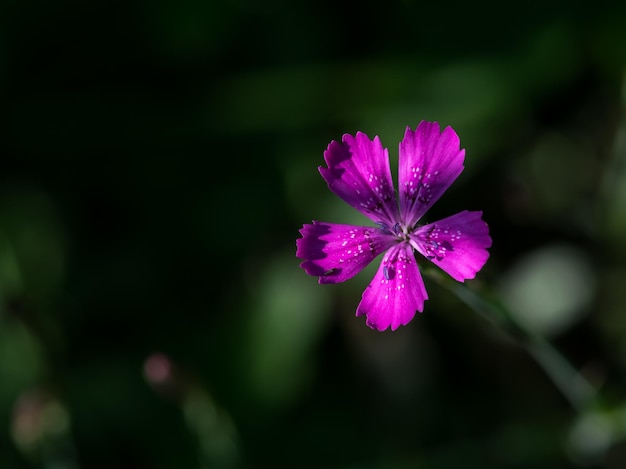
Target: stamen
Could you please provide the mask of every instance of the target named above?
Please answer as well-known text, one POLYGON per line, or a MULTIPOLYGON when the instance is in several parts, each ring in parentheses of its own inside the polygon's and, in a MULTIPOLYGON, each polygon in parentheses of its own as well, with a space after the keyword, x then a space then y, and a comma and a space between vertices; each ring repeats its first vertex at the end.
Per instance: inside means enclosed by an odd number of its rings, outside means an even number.
POLYGON ((380 227, 380 228, 385 234, 394 235, 396 234, 385 222, 376 222, 374 223, 380 227))

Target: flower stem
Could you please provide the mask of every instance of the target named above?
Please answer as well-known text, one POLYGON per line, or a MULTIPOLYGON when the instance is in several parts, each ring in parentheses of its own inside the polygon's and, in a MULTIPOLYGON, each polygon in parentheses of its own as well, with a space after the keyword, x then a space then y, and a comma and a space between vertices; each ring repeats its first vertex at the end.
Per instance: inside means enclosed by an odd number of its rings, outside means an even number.
POLYGON ((499 330, 511 338, 528 352, 537 362, 574 409, 578 411, 588 408, 595 403, 597 391, 581 373, 547 340, 542 336, 519 322, 499 301, 489 300, 463 284, 456 282, 434 269, 425 269, 424 274, 451 292, 478 314, 491 323, 499 330))

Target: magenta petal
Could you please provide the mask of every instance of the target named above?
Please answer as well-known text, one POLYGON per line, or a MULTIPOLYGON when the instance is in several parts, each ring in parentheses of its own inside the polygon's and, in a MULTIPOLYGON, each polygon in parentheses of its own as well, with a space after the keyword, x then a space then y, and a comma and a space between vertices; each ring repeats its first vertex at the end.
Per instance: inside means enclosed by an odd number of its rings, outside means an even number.
POLYGON ((318 276, 320 284, 333 283, 340 283, 354 276, 369 264, 372 260, 391 246, 395 241, 394 237, 383 233, 379 228, 337 224, 314 221, 313 224, 305 224, 300 232, 303 236, 296 241, 297 248, 296 257, 306 260, 300 265, 309 275, 318 276))
POLYGON ((457 281, 474 278, 477 272, 483 267, 489 256, 487 249, 491 246, 492 242, 487 224, 482 220, 482 211, 464 211, 457 214, 431 224, 421 226, 411 237, 417 250, 423 255, 446 272, 457 281))
POLYGON ((325 152, 324 157, 328 168, 320 167, 319 171, 331 190, 350 205, 374 221, 378 222, 383 221, 392 226, 398 219, 398 209, 389 164, 388 150, 383 148, 378 137, 371 140, 363 132, 358 132, 354 137, 347 134, 343 136, 342 143, 332 141, 325 152))
POLYGON ((375 329, 382 331, 389 327, 393 330, 411 321, 417 311, 423 311, 424 301, 428 298, 427 293, 411 248, 408 244, 401 244, 391 249, 386 253, 380 266, 373 279, 362 295, 362 299, 357 309, 356 316, 367 315, 366 324, 375 329))
POLYGON ((448 126, 441 134, 439 123, 422 121, 414 132, 407 127, 404 137, 399 147, 399 188, 400 212, 405 224, 409 226, 414 225, 441 196, 461 173, 463 169, 465 150, 460 149, 460 141, 458 136, 452 128, 448 126))

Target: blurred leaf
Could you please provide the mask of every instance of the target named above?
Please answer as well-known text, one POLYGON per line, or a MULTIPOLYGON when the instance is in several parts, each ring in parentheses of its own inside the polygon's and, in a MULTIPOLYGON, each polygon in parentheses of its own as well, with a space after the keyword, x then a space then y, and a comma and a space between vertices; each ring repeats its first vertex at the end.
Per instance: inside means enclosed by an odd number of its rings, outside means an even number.
POLYGON ((626 440, 626 407, 623 403, 618 405, 601 408, 590 409, 578 417, 569 432, 567 444, 567 448, 573 458, 578 464, 588 466, 606 462, 606 467, 622 467, 626 460, 618 451, 609 463, 607 459, 612 448, 626 440))
MULTIPOLYGON (((618 126, 612 148, 612 158, 604 169, 603 180, 603 197, 599 199, 599 209, 603 217, 604 227, 601 231, 601 236, 607 236, 612 241, 615 249, 622 254, 626 254, 626 244, 624 240, 626 236, 626 116, 622 116, 618 126)), ((622 82, 622 112, 626 114, 626 72, 622 82)))
POLYGON ((500 282, 500 290, 504 304, 519 323, 538 334, 545 336, 553 336, 563 332, 587 313, 595 292, 596 285, 595 276, 589 260, 584 251, 573 246, 565 245, 550 245, 526 254, 503 275, 500 282))
MULTIPOLYGON (((29 187, 22 187, 2 191, 0 198, 0 230, 9 242, 17 266, 12 268, 12 278, 7 278, 7 286, 17 287, 16 279, 20 278, 23 291, 14 293, 26 294, 30 298, 47 298, 51 294, 55 294, 64 274, 65 266, 65 239, 62 227, 52 200, 47 194, 29 187)), ((3 262, 13 262, 9 256, 3 262)), ((6 287, 0 284, 0 289, 6 287)))
POLYGON ((14 400, 21 391, 35 385, 42 375, 44 365, 43 360, 43 352, 39 343, 33 335, 20 322, 4 319, 0 315, 0 413, 12 406, 14 400))
POLYGON ((246 328, 245 340, 247 353, 243 359, 242 368, 245 372, 251 391, 268 406, 286 407, 297 395, 315 372, 315 361, 313 353, 316 345, 327 323, 330 303, 328 291, 320 288, 314 278, 308 276, 298 268, 298 261, 292 252, 268 259, 268 263, 254 278, 253 283, 247 286, 253 291, 250 315, 246 328))

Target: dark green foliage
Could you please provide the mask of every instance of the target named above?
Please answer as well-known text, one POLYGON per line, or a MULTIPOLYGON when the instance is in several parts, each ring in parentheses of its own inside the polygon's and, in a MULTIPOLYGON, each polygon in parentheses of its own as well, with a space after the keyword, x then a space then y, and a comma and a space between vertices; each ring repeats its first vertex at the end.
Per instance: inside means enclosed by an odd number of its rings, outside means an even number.
POLYGON ((626 10, 616 2, 596 2, 590 11, 563 1, 497 6, 467 2, 378 2, 126 1, 7 1, 0 16, 0 419, 0 468, 373 468, 516 468, 622 467, 626 386, 626 294, 626 135, 624 67, 626 63, 626 10), (504 304, 524 327, 548 341, 600 391, 591 409, 573 407, 538 360, 515 340, 526 337, 503 317, 491 322, 465 303, 429 276, 425 312, 396 333, 371 331, 353 313, 372 270, 339 287, 321 286, 299 269, 294 247, 300 226, 314 219, 367 224, 328 191, 316 168, 329 141, 359 130, 380 137, 394 159, 404 129, 424 119, 454 126, 466 151, 466 170, 428 215, 436 220, 464 209, 483 210, 493 238, 490 261, 468 287, 494 304, 504 304))

